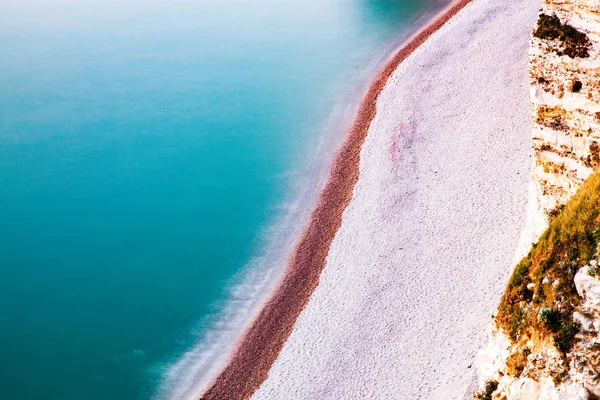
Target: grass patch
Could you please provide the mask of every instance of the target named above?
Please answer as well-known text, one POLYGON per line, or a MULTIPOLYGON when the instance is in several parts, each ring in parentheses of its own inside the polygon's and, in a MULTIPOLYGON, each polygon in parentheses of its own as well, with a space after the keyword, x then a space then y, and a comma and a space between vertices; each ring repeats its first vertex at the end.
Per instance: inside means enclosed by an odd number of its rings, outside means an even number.
POLYGON ((562 24, 559 18, 555 15, 540 14, 536 28, 533 33, 535 37, 546 40, 553 40, 558 39, 561 43, 561 47, 557 52, 558 56, 566 55, 572 58, 585 58, 589 57, 589 50, 592 44, 586 34, 579 31, 573 27, 567 24, 562 24))
POLYGON ((579 328, 578 324, 573 321, 572 314, 580 299, 575 288, 573 278, 578 268, 585 266, 595 256, 600 237, 600 173, 594 173, 582 186, 577 193, 558 213, 550 223, 548 228, 532 248, 529 253, 515 268, 500 302, 496 319, 497 324, 516 342, 522 337, 530 336, 551 338, 557 349, 566 353, 572 346, 579 328), (535 287, 531 292, 527 287, 532 282, 535 287))

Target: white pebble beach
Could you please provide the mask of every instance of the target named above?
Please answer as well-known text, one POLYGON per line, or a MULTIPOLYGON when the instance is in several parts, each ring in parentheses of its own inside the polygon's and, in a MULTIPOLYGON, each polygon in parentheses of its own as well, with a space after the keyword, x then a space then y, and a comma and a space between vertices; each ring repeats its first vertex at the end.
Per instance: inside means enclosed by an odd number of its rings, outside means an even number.
POLYGON ((525 219, 531 157, 531 134, 527 64, 529 37, 540 7, 540 0, 473 0, 397 67, 377 99, 377 111, 361 151, 359 178, 352 199, 343 214, 342 224, 331 245, 320 281, 264 382, 251 398, 258 400, 317 399, 464 399, 475 375, 473 360, 477 351, 484 345, 487 327, 506 284, 525 219))

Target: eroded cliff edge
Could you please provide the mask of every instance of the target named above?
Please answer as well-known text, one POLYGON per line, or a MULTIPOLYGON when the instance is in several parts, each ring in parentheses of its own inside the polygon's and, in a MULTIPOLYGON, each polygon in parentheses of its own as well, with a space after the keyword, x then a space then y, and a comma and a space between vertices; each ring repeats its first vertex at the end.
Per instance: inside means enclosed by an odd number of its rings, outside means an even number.
POLYGON ((600 137, 600 4, 597 0, 545 0, 540 16, 531 38, 529 65, 534 151, 534 163, 532 167, 533 211, 531 218, 534 224, 533 240, 537 239, 548 225, 549 218, 570 198, 600 163, 598 142, 600 137))
POLYGON ((600 176, 594 173, 600 165, 600 2, 596 0, 545 0, 531 37, 529 60, 533 141, 533 160, 527 225, 517 252, 517 259, 522 259, 515 267, 490 328, 489 344, 476 356, 482 391, 475 398, 487 399, 593 399, 600 395, 600 282, 598 267, 600 255, 600 176))

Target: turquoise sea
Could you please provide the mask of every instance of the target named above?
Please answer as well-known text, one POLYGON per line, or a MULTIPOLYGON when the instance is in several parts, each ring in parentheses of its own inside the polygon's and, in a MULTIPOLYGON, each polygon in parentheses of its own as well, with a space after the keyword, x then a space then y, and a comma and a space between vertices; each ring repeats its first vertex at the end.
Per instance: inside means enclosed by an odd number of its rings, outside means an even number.
POLYGON ((415 21, 441 4, 430 1, 306 0, 201 1, 131 0, 0 0, 0 396, 4 399, 101 400, 175 398, 177 386, 192 384, 187 370, 222 331, 232 330, 226 318, 265 285, 240 285, 254 270, 257 283, 273 274, 263 263, 279 264, 300 222, 292 219, 308 206, 297 200, 315 192, 314 180, 329 151, 340 139, 348 111, 381 59, 407 30, 415 29, 415 21))

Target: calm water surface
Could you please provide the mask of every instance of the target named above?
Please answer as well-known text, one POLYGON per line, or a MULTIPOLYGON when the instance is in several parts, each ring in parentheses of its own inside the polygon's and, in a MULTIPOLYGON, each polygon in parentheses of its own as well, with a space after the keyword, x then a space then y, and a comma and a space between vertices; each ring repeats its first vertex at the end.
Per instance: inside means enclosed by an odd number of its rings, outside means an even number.
POLYGON ((169 398, 169 391, 158 389, 172 365, 204 336, 228 298, 228 288, 271 239, 266 231, 277 222, 294 181, 299 183, 330 114, 358 86, 367 65, 386 50, 402 28, 433 6, 422 1, 182 1, 146 0, 0 1, 0 356, 0 391, 4 399, 91 400, 148 399, 158 393, 169 398))

